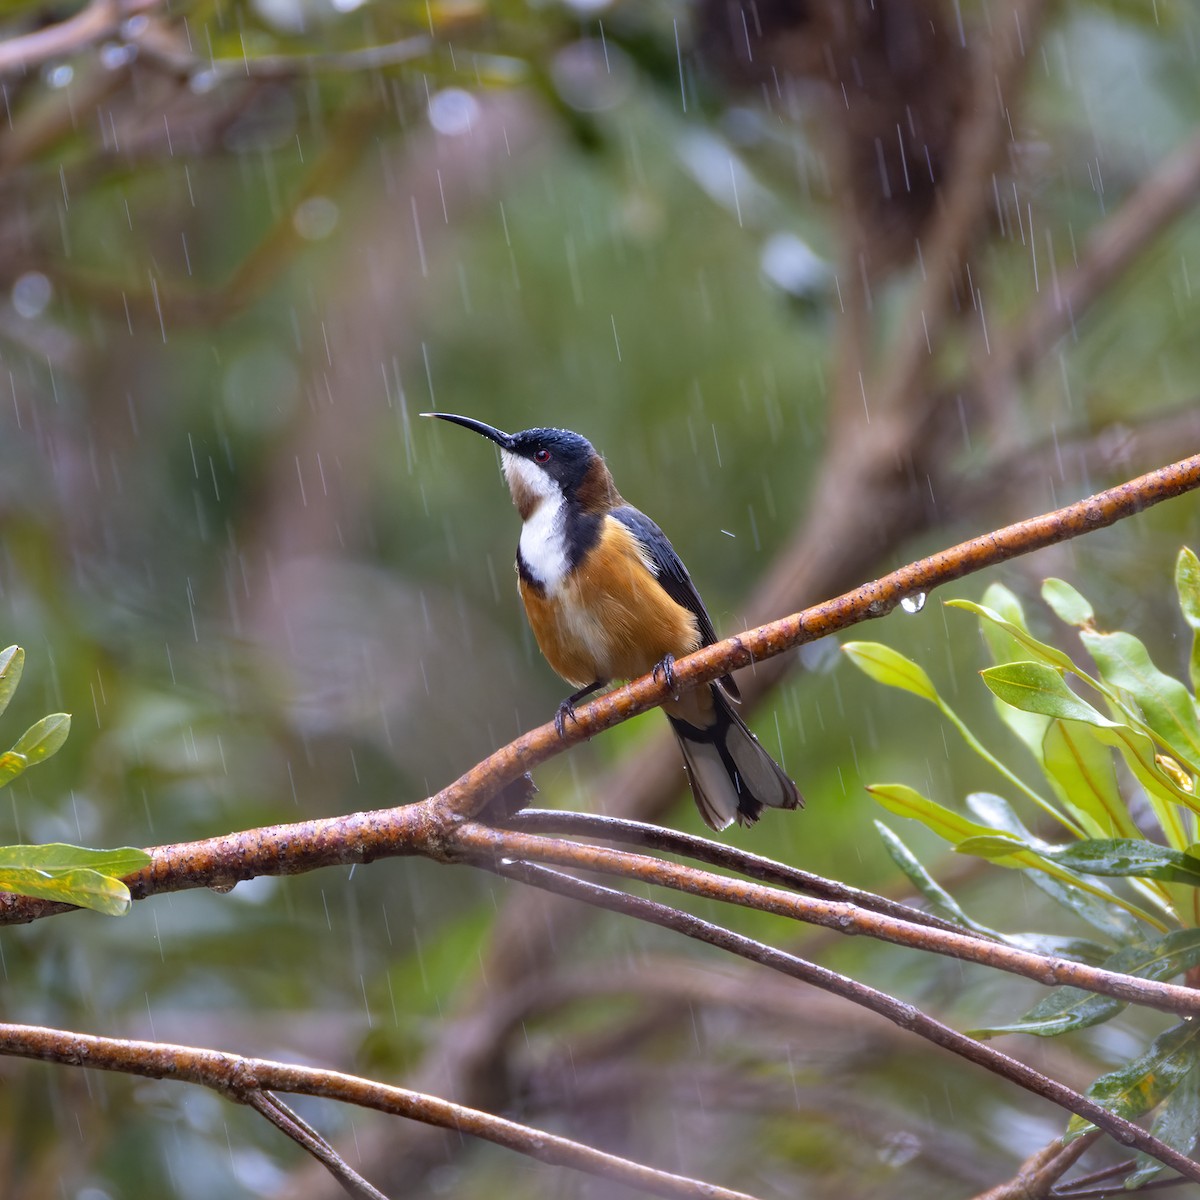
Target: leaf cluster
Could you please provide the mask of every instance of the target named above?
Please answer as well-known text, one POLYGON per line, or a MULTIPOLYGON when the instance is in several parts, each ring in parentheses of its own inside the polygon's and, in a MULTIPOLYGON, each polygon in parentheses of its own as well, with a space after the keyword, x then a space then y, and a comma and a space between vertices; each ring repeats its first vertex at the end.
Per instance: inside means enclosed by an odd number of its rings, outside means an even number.
MULTIPOLYGON (((123 915, 132 905, 129 890, 121 877, 137 870, 151 861, 145 851, 130 847, 102 850, 57 843, 42 845, 13 845, 0 848, 0 890, 88 908, 109 915, 123 915)), ((30 768, 46 760, 63 746, 70 731, 70 714, 56 713, 43 717, 23 733, 9 750, 0 755, 0 787, 9 783, 30 768)), ((14 645, 0 652, 0 714, 6 709, 16 690, 24 668, 24 650, 14 645)))
MULTIPOLYGON (((940 914, 976 932, 1150 979, 1167 980, 1200 968, 1200 797, 1200 715, 1195 692, 1200 679, 1200 559, 1187 547, 1177 557, 1174 580, 1180 611, 1193 634, 1186 683, 1158 669, 1144 643, 1130 632, 1101 630, 1092 606, 1070 583, 1046 579, 1041 597, 1060 620, 1074 628, 1093 665, 1087 670, 1068 654, 1032 635, 1020 600, 1002 584, 991 585, 981 603, 952 599, 947 606, 977 617, 994 664, 981 672, 1000 718, 1028 750, 1043 777, 1034 787, 984 745, 946 702, 922 667, 885 645, 854 641, 842 647, 852 662, 877 682, 915 694, 935 706, 975 752, 997 772, 1022 805, 1031 805, 1059 831, 1055 841, 1032 832, 1008 798, 986 792, 967 795, 963 811, 942 805, 903 783, 879 783, 867 789, 887 811, 922 822, 959 852, 983 858, 999 867, 1025 871, 1030 881, 1093 928, 1093 937, 1077 940, 998 932, 972 919, 929 873, 893 831, 876 822, 895 862, 940 914)), ((1184 1021, 1161 1034, 1140 1057, 1095 1081, 1090 1096, 1130 1120, 1157 1108, 1153 1132, 1190 1155, 1200 1132, 1200 1046, 1194 1021, 1184 1021)), ((975 1031, 982 1036, 1016 1032, 1048 1037, 1101 1024, 1123 1011, 1124 1003, 1077 988, 1059 988, 1016 1021, 975 1031)), ((1158 1163, 1140 1159, 1125 1186, 1139 1186, 1158 1174, 1158 1163)), ((1076 1136, 1091 1126, 1075 1118, 1067 1135, 1076 1136)))

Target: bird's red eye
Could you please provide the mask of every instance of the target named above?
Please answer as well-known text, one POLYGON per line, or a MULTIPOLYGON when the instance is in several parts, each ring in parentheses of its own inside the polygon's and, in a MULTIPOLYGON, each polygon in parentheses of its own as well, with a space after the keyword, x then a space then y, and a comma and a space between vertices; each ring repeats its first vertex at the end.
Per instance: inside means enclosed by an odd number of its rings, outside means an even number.
POLYGON ((540 464, 545 464, 550 460, 551 454, 549 450, 544 448, 539 448, 534 454, 534 460, 540 464))

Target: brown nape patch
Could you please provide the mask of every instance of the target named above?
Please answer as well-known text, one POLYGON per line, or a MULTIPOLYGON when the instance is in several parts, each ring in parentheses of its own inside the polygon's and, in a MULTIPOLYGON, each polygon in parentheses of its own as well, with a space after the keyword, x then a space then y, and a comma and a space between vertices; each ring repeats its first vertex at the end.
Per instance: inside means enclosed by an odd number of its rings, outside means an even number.
POLYGON ((608 512, 624 503, 602 458, 597 455, 592 461, 583 479, 576 489, 575 496, 583 511, 590 513, 603 513, 608 512))

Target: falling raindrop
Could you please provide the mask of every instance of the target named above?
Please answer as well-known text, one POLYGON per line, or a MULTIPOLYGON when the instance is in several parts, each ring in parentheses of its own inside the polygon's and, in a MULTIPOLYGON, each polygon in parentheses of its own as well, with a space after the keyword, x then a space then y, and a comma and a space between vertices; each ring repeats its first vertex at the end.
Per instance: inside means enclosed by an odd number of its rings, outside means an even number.
POLYGON ((903 610, 908 613, 919 613, 924 607, 926 600, 926 593, 922 591, 918 591, 901 599, 900 605, 903 610))

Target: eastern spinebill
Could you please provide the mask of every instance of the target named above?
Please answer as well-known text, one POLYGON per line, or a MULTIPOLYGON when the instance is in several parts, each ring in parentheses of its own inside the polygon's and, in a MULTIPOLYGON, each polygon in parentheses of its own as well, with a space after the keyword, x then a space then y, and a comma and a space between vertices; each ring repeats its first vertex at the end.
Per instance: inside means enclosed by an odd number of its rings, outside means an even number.
MULTIPOLYGON (((519 592, 538 645, 555 672, 578 690, 561 702, 554 721, 561 736, 577 702, 614 680, 663 673, 674 692, 673 661, 717 640, 712 622, 687 570, 660 527, 620 496, 604 461, 582 435, 558 428, 534 428, 510 435, 473 418, 443 413, 426 413, 474 431, 500 446, 504 475, 523 523, 516 558, 519 592)), ((736 821, 752 825, 765 807, 795 809, 804 803, 794 783, 765 750, 731 705, 740 700, 735 682, 729 676, 670 698, 662 704, 680 745, 694 799, 705 822, 718 832, 736 821)))

